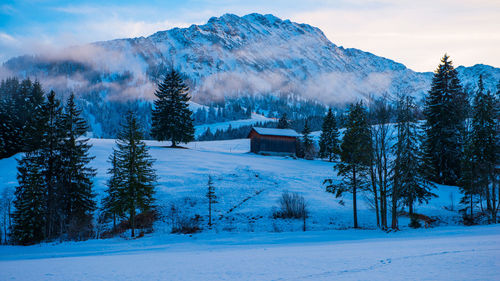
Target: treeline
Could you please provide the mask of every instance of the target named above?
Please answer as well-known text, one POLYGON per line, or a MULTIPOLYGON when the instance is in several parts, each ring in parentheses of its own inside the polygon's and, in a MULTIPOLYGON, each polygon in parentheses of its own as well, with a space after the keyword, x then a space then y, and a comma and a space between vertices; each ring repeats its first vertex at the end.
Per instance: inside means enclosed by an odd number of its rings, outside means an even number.
POLYGON ((341 182, 331 179, 325 179, 326 191, 334 193, 336 197, 342 197, 346 193, 352 193, 354 228, 359 227, 357 216, 357 196, 360 191, 365 191, 372 195, 370 199, 376 214, 377 225, 383 229, 398 229, 398 214, 402 207, 407 207, 413 226, 419 226, 418 217, 414 209, 415 203, 423 203, 435 196, 432 192, 434 183, 459 186, 463 195, 461 202, 465 207, 461 210, 465 224, 479 223, 484 218, 490 223, 496 223, 498 210, 500 203, 500 186, 498 175, 500 144, 499 134, 500 82, 496 94, 485 91, 481 77, 479 77, 477 91, 473 93, 464 92, 450 58, 445 55, 434 75, 431 90, 426 98, 423 110, 419 110, 412 97, 402 96, 393 104, 385 98, 376 100, 367 105, 361 102, 350 105, 342 139, 339 139, 338 127, 334 115, 329 111, 325 118, 320 143, 320 157, 339 162, 334 167, 336 174, 342 178, 341 182), (393 108, 396 114, 395 126, 390 125, 393 108), (425 119, 423 123, 417 118, 422 114, 425 119), (480 209, 480 213, 474 213, 474 209, 480 209), (389 224, 389 213, 392 219, 389 224))
POLYGON ((194 111, 193 115, 194 125, 209 124, 243 119, 251 119, 252 108, 243 108, 240 103, 230 100, 229 100, 222 105, 218 105, 213 103, 205 107, 201 107, 194 111))
POLYGON ((199 141, 208 141, 221 140, 240 139, 247 138, 253 126, 254 127, 260 127, 273 128, 276 126, 275 122, 258 122, 252 125, 247 125, 241 126, 234 128, 230 125, 225 129, 217 129, 213 134, 209 126, 204 132, 196 139, 199 141))

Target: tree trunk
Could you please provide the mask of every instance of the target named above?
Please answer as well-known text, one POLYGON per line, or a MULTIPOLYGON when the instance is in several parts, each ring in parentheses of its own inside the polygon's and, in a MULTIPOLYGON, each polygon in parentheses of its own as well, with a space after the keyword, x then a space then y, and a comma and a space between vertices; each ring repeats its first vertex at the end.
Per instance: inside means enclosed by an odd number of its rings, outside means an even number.
POLYGON ((211 207, 212 203, 210 198, 209 201, 209 226, 212 226, 211 219, 211 207))
POLYGON ((398 187, 397 183, 395 183, 393 189, 394 189, 392 195, 392 221, 391 228, 394 230, 398 230, 398 225, 397 210, 398 192, 398 187))
POLYGON ((372 190, 373 188, 375 206, 376 216, 377 227, 380 227, 380 219, 379 210, 377 186, 376 182, 375 175, 373 168, 373 164, 372 163, 370 170, 370 174, 372 185, 372 190))
POLYGON ((130 213, 130 218, 131 232, 131 236, 132 238, 135 237, 135 208, 132 208, 132 209, 130 213))
POLYGON ((356 194, 357 188, 356 169, 357 168, 353 167, 353 212, 354 228, 358 228, 357 213, 357 201, 356 194))

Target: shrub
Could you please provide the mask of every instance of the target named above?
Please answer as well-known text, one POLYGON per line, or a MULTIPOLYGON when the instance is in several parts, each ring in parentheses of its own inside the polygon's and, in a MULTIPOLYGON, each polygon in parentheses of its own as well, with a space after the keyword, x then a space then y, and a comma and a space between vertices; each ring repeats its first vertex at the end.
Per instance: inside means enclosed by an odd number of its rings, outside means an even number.
POLYGON ((282 195, 279 201, 280 204, 279 209, 274 212, 273 217, 276 218, 295 218, 293 219, 305 218, 307 215, 307 210, 305 200, 303 196, 296 193, 290 193, 286 190, 282 195))
POLYGON ((201 230, 200 226, 200 222, 201 216, 199 215, 195 215, 194 217, 180 216, 179 215, 172 226, 172 233, 176 233, 189 234, 195 233, 201 230))
POLYGON ((417 216, 415 215, 411 215, 410 218, 410 222, 409 227, 413 228, 417 229, 415 228, 420 228, 421 226, 421 225, 417 216))

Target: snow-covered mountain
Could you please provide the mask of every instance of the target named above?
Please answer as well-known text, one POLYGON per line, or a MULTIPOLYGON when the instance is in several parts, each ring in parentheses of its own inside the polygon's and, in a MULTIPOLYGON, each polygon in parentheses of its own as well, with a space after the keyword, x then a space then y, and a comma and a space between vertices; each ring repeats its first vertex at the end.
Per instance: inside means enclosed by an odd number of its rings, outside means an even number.
MULTIPOLYGON (((420 73, 406 68, 403 64, 356 49, 336 46, 316 27, 280 19, 272 15, 251 14, 241 17, 231 14, 226 14, 220 17, 213 17, 205 25, 193 25, 188 28, 177 28, 158 32, 148 37, 112 40, 68 48, 60 52, 13 58, 4 63, 3 67, 13 74, 36 77, 44 82, 47 88, 55 88, 64 91, 99 93, 109 99, 148 98, 152 96, 156 80, 167 70, 173 67, 183 72, 189 79, 196 100, 202 102, 230 96, 252 94, 282 94, 317 100, 326 103, 341 103, 365 96, 400 93, 409 93, 419 97, 429 89, 432 72, 420 73)), ((480 73, 484 75, 487 87, 493 89, 500 78, 500 69, 484 65, 478 65, 471 67, 459 67, 458 71, 467 85, 474 85, 480 73)))

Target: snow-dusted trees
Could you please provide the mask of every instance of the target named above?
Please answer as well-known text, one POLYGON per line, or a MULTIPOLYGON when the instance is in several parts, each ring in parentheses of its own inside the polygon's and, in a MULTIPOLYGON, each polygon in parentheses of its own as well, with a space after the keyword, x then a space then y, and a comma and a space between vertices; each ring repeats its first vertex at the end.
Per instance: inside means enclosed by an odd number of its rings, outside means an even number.
POLYGON ((327 113, 323 120, 322 131, 320 138, 319 144, 320 148, 319 155, 322 158, 327 158, 331 162, 335 159, 340 152, 340 148, 339 133, 336 120, 331 108, 330 108, 327 113))
POLYGON ((217 197, 215 191, 215 187, 213 181, 213 179, 211 175, 208 176, 207 188, 207 192, 206 196, 208 200, 209 220, 209 226, 212 226, 212 204, 217 203, 217 197))
POLYGON ((434 75, 431 88, 425 102, 424 114, 426 118, 425 129, 425 140, 424 145, 426 165, 432 180, 444 184, 455 184, 460 176, 460 161, 463 150, 463 138, 466 115, 467 100, 459 80, 458 74, 450 60, 448 55, 444 55, 434 75))
POLYGON ((155 191, 154 186, 156 179, 156 175, 153 166, 154 161, 149 154, 148 149, 142 139, 142 133, 139 127, 136 119, 133 113, 129 112, 116 142, 117 148, 114 153, 113 157, 116 170, 112 171, 112 176, 116 176, 117 180, 110 184, 114 185, 112 189, 108 189, 108 195, 113 206, 115 203, 122 205, 109 209, 118 213, 122 211, 128 214, 132 237, 135 237, 135 220, 137 211, 144 212, 150 210, 154 200, 153 196, 155 191))
POLYGON ((172 147, 176 147, 178 143, 187 143, 194 140, 194 128, 193 124, 192 113, 187 103, 190 99, 188 86, 184 82, 180 73, 172 69, 165 77, 163 81, 158 84, 158 88, 155 93, 157 98, 154 102, 154 108, 152 114, 152 129, 151 134, 156 140, 160 141, 171 140, 172 147))
POLYGON ((323 182, 327 184, 326 191, 334 193, 336 197, 342 196, 344 192, 348 192, 352 193, 353 199, 353 214, 354 228, 358 228, 357 211, 357 191, 366 188, 368 172, 371 161, 372 143, 370 129, 366 109, 361 101, 351 105, 349 109, 349 114, 346 126, 346 130, 342 140, 341 149, 341 162, 334 168, 338 170, 337 174, 343 178, 343 182, 339 184, 334 183, 333 179, 327 179, 323 182))

